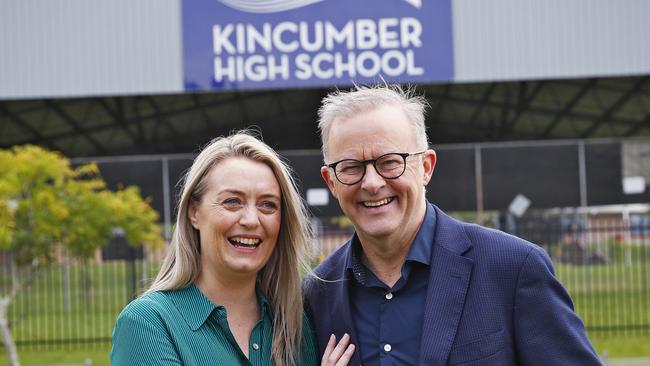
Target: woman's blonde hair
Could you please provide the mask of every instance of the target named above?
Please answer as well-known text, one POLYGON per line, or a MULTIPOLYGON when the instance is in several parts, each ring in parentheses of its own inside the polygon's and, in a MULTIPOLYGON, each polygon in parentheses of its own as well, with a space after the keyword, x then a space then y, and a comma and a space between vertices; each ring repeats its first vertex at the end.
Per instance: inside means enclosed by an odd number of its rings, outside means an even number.
POLYGON ((258 285, 271 303, 274 316, 272 354, 275 366, 298 365, 302 334, 303 305, 301 294, 301 273, 310 273, 309 258, 312 253, 309 247, 313 242, 308 213, 291 174, 291 170, 273 149, 252 135, 250 131, 240 131, 227 137, 220 137, 213 140, 201 151, 184 177, 182 191, 179 200, 176 224, 168 251, 160 271, 147 292, 181 289, 186 287, 195 281, 199 273, 200 263, 199 233, 191 224, 188 218, 188 209, 192 200, 199 201, 207 187, 207 175, 214 166, 223 160, 234 157, 242 157, 266 164, 273 172, 279 184, 282 198, 280 231, 275 249, 268 262, 258 274, 258 285))

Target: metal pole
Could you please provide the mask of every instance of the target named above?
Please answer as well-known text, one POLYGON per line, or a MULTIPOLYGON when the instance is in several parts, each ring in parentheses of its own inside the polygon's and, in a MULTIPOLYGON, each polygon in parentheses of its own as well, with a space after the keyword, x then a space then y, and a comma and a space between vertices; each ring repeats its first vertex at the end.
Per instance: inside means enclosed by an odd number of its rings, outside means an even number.
MULTIPOLYGON (((585 146, 584 140, 579 140, 578 145, 579 179, 580 197, 580 207, 579 214, 584 222, 584 226, 581 230, 578 224, 580 239, 585 241, 585 247, 583 252, 583 256, 588 255, 591 234, 588 214, 587 209, 587 184, 586 169, 585 146)), ((586 269, 587 265, 583 265, 582 269, 583 291, 590 291, 589 284, 588 272, 586 269)), ((596 301, 594 298, 586 300, 589 302, 596 301)), ((587 258, 583 258, 584 261, 587 258)))
POLYGON ((482 167, 482 160, 481 149, 480 145, 475 145, 474 149, 475 167, 475 174, 476 196, 477 224, 482 224, 483 219, 484 203, 483 190, 482 167))
POLYGON ((164 224, 164 237, 166 241, 170 241, 171 227, 171 199, 170 186, 169 161, 168 157, 162 157, 162 176, 163 198, 164 210, 163 214, 164 224))
POLYGON ((578 143, 578 148, 579 170, 579 177, 580 199, 580 205, 582 209, 586 208, 588 204, 587 199, 587 183, 586 170, 585 147, 584 140, 580 140, 578 143))

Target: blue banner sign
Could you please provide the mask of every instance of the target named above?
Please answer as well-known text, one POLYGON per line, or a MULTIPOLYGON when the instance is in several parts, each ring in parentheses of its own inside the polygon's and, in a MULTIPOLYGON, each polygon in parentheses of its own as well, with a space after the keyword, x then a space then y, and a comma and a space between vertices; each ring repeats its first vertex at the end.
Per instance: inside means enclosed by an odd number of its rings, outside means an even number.
POLYGON ((183 27, 184 79, 186 90, 245 89, 324 86, 374 83, 383 79, 389 82, 424 82, 449 81, 453 79, 453 57, 451 11, 451 0, 182 0, 183 27))

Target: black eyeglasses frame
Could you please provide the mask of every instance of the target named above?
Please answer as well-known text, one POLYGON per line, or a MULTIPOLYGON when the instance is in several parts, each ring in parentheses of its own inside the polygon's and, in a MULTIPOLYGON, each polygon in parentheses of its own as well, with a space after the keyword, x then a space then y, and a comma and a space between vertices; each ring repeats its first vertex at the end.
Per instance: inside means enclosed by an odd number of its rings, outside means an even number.
POLYGON ((382 178, 391 180, 396 179, 402 176, 405 172, 407 163, 406 159, 411 156, 414 156, 422 154, 426 152, 426 150, 414 153, 398 153, 394 152, 383 154, 378 157, 374 159, 359 160, 355 159, 344 159, 337 161, 333 163, 327 164, 325 166, 332 169, 336 178, 341 184, 348 185, 354 185, 358 183, 363 180, 367 171, 367 164, 372 163, 374 169, 382 178), (403 160, 403 168, 401 172, 397 176, 393 177, 387 177, 382 174, 376 165, 377 161, 389 155, 395 155, 400 156, 403 160), (338 175, 336 170, 336 166, 345 161, 352 161, 360 163, 363 170, 362 174, 358 180, 352 183, 346 183, 341 180, 338 175))

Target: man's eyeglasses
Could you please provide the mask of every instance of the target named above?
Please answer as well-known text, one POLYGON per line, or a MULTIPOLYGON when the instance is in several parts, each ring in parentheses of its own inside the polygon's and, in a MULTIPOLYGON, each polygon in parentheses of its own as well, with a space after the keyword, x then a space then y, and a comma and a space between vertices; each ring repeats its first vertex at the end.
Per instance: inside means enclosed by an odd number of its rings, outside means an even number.
POLYGON ((386 179, 396 179, 404 174, 406 167, 406 158, 410 156, 420 155, 426 151, 414 153, 388 153, 380 156, 375 159, 362 160, 350 159, 345 159, 325 165, 333 170, 338 181, 346 185, 353 185, 361 181, 365 175, 367 164, 372 163, 377 173, 382 177, 386 179))

